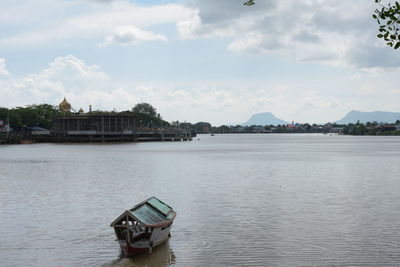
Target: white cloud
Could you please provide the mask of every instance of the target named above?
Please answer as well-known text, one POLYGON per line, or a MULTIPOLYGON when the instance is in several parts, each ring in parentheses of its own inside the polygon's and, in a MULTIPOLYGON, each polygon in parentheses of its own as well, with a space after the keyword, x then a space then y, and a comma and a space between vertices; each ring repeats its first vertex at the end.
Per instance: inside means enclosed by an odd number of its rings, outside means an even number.
POLYGON ((188 6, 197 10, 187 18, 177 23, 177 30, 183 39, 218 37, 231 39, 228 50, 238 53, 279 53, 296 60, 316 62, 325 64, 359 69, 386 68, 400 68, 400 55, 376 38, 378 26, 371 16, 376 7, 375 3, 362 0, 347 1, 337 0, 304 0, 292 1, 288 0, 274 1, 257 1, 253 7, 246 7, 230 0, 185 0, 188 6))
MULTIPOLYGON (((206 82, 186 83, 175 82, 171 83, 160 82, 136 83, 130 80, 129 85, 117 83, 98 66, 89 64, 73 56, 57 57, 47 67, 40 71, 18 77, 10 75, 0 79, 0 106, 12 107, 33 104, 45 103, 57 105, 65 95, 77 111, 81 106, 86 110, 90 103, 94 109, 107 110, 117 109, 119 111, 131 109, 136 103, 147 102, 155 106, 164 118, 170 121, 174 120, 195 122, 200 121, 209 121, 215 125, 244 122, 253 114, 259 112, 272 112, 278 117, 287 121, 310 122, 322 122, 338 120, 344 114, 352 109, 369 110, 398 110, 398 102, 394 94, 398 94, 398 88, 397 83, 385 84, 387 94, 379 94, 369 88, 379 88, 381 82, 373 77, 369 80, 362 79, 354 89, 340 88, 336 86, 347 82, 337 81, 326 84, 325 80, 315 84, 309 81, 262 82, 258 82, 252 85, 245 81, 217 82, 210 81, 206 82), (363 90, 367 90, 368 94, 359 94, 363 90)), ((396 72, 390 75, 396 76, 396 72)))
POLYGON ((40 4, 32 6, 28 1, 21 1, 18 5, 6 4, 2 4, 1 8, 7 10, 12 14, 26 14, 23 16, 18 16, 18 20, 9 15, 4 18, 0 18, 0 25, 6 28, 16 28, 12 31, 4 31, 0 36, 0 46, 26 46, 27 42, 30 46, 49 45, 67 40, 80 39, 78 40, 91 39, 97 39, 102 40, 107 36, 111 38, 121 30, 120 26, 129 25, 140 28, 147 28, 152 26, 171 23, 173 24, 189 16, 191 10, 178 4, 169 4, 145 6, 141 6, 131 3, 127 0, 115 1, 67 1, 45 0, 38 0, 40 4))
POLYGON ((280 91, 285 91, 289 89, 287 86, 285 86, 279 85, 281 86, 276 86, 272 88, 273 90, 280 91))
POLYGON ((39 103, 57 103, 59 99, 65 96, 70 96, 74 95, 78 98, 85 92, 92 92, 96 96, 96 92, 108 90, 106 84, 110 83, 109 77, 103 72, 96 65, 88 66, 81 60, 72 56, 65 57, 59 57, 49 64, 48 67, 38 73, 34 73, 19 77, 0 80, 0 93, 2 96, 1 105, 5 105, 10 107, 24 105, 39 103))
POLYGON ((177 22, 177 30, 179 34, 180 37, 185 40, 196 38, 195 31, 196 33, 198 29, 200 29, 202 25, 201 20, 198 13, 198 9, 195 9, 190 12, 188 17, 184 18, 177 22))
MULTIPOLYGON (((191 3, 188 6, 186 15, 179 20, 176 25, 178 33, 182 39, 192 39, 204 37, 207 38, 216 36, 222 38, 233 37, 247 32, 254 27, 260 22, 265 14, 261 14, 256 10, 252 12, 245 12, 241 5, 237 5, 229 1, 224 0, 211 2, 206 0, 207 1, 187 1, 191 3)), ((261 6, 265 7, 264 2, 262 2, 261 6)), ((275 6, 273 3, 271 6, 275 6)))
POLYGON ((400 55, 376 38, 377 26, 371 15, 376 7, 374 1, 356 0, 350 2, 341 0, 300 0, 296 1, 284 0, 279 1, 271 0, 257 1, 253 7, 244 7, 242 3, 229 0, 187 0, 177 3, 142 6, 127 0, 111 1, 104 0, 90 1, 71 1, 49 0, 25 1, 18 0, 18 4, 11 0, 4 0, 1 5, 0 28, 0 47, 52 45, 67 40, 79 40, 90 39, 104 46, 111 45, 132 45, 149 40, 167 40, 166 36, 142 30, 158 25, 175 24, 179 36, 184 40, 190 39, 218 37, 229 40, 227 50, 236 53, 278 53, 298 61, 316 62, 336 66, 348 67, 357 69, 400 68, 400 55))
POLYGON ((235 52, 256 51, 260 49, 261 48, 265 38, 261 33, 253 32, 247 34, 244 38, 239 38, 235 40, 229 44, 228 49, 235 52))
POLYGON ((4 58, 0 58, 0 76, 8 76, 9 74, 9 73, 6 68, 5 64, 5 60, 4 58))
POLYGON ((167 38, 165 36, 148 31, 142 30, 132 25, 128 26, 120 26, 116 28, 112 34, 106 36, 105 40, 98 46, 103 47, 114 45, 123 46, 137 45, 142 42, 147 41, 167 41, 167 38))

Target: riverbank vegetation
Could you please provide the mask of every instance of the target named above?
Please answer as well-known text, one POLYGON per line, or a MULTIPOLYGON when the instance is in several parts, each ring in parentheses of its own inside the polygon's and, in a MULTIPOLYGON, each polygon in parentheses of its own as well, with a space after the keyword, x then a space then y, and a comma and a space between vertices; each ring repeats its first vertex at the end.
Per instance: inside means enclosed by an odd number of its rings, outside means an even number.
POLYGON ((271 125, 263 126, 259 125, 245 126, 240 125, 232 126, 223 125, 218 127, 212 127, 210 132, 215 133, 326 133, 324 134, 331 133, 349 135, 400 135, 400 120, 397 120, 397 122, 392 124, 372 122, 364 123, 356 122, 358 123, 342 124, 331 123, 321 124, 313 124, 305 123, 301 124, 299 123, 284 125, 276 125, 278 126, 271 125))
POLYGON ((39 105, 31 105, 24 107, 17 107, 9 109, 4 107, 0 107, 0 120, 7 122, 11 125, 12 129, 16 130, 20 130, 26 127, 38 127, 46 129, 50 127, 51 119, 56 116, 60 115, 60 111, 54 106, 47 104, 41 104, 39 105))
MULTIPOLYGON (((269 125, 265 126, 261 125, 253 125, 249 126, 237 125, 231 125, 213 126, 208 122, 199 122, 195 123, 174 121, 170 123, 164 120, 155 107, 148 103, 138 103, 130 110, 120 112, 112 111, 103 111, 97 110, 89 112, 93 114, 104 113, 115 113, 132 114, 136 119, 136 125, 140 128, 169 128, 174 127, 200 134, 209 133, 335 133, 349 135, 400 135, 400 118, 395 123, 389 124, 375 122, 342 124, 330 123, 323 124, 295 123, 284 125, 269 125)), ((9 124, 14 131, 49 129, 51 125, 52 118, 62 115, 87 114, 76 112, 61 112, 58 107, 47 104, 40 104, 38 105, 29 105, 25 107, 8 108, 0 107, 0 119, 3 123, 3 129, 9 120, 9 124)))
POLYGON ((349 135, 400 135, 400 120, 397 120, 396 123, 392 124, 385 124, 374 122, 362 123, 358 122, 355 124, 350 124, 345 126, 343 130, 343 133, 349 135))

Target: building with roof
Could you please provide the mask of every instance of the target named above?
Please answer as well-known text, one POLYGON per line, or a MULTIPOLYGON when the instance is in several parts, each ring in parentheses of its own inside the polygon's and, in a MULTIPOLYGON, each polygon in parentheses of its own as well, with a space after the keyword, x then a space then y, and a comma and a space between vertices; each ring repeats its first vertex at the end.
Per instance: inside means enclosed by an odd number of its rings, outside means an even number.
POLYGON ((78 114, 75 114, 60 116, 53 118, 50 130, 56 137, 56 140, 75 141, 129 141, 134 140, 135 126, 135 120, 134 115, 117 113, 82 113, 78 114))
POLYGON ((49 131, 32 130, 31 135, 29 138, 38 142, 106 142, 129 141, 171 141, 192 140, 192 132, 176 128, 141 128, 137 126, 136 119, 132 113, 128 112, 92 112, 92 106, 89 104, 89 112, 85 113, 81 107, 77 113, 72 107, 65 97, 59 105, 59 109, 62 115, 52 118, 51 126, 49 131))

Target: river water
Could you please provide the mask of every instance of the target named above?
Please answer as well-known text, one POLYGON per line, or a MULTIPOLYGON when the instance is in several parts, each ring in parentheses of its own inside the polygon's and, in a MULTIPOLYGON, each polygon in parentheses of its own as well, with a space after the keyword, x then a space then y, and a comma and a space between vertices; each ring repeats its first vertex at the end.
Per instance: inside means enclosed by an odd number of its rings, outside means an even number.
POLYGON ((277 135, 273 134, 219 135, 215 136, 203 135, 191 142, 162 142, 110 144, 39 144, 0 146, 0 266, 272 266, 400 266, 400 137, 363 137, 320 135, 277 135), (154 250, 152 254, 129 259, 121 257, 119 246, 109 225, 120 213, 153 194, 173 207, 177 213, 169 242, 154 250))

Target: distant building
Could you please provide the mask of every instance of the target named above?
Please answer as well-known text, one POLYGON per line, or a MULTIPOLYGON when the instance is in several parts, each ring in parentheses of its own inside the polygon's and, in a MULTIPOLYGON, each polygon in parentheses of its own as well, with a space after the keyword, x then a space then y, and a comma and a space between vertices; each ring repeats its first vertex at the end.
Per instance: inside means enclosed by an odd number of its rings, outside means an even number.
POLYGON ((397 130, 396 125, 392 124, 386 124, 384 125, 379 127, 380 131, 384 132, 387 131, 393 131, 397 130))
POLYGON ((331 133, 339 133, 339 134, 343 133, 344 129, 344 127, 339 127, 340 126, 336 127, 331 127, 330 130, 331 133))
POLYGON ((135 141, 173 141, 192 140, 193 134, 189 131, 185 131, 179 128, 167 129, 145 129, 137 127, 136 120, 132 113, 104 112, 92 112, 92 105, 89 106, 89 112, 85 113, 81 107, 77 113, 72 107, 70 103, 65 99, 58 105, 62 115, 52 118, 50 129, 46 132, 41 129, 33 129, 25 139, 32 139, 36 142, 102 142, 135 141))
POLYGON ((69 113, 69 115, 63 115, 53 118, 50 129, 50 134, 58 141, 117 141, 134 139, 135 127, 135 119, 133 115, 129 114, 113 113, 91 113, 91 106, 89 106, 89 113, 85 113, 81 107, 78 113, 70 113, 72 109, 74 110, 64 96, 63 100, 59 105, 59 110, 64 113, 69 113))
POLYGON ((93 114, 88 113, 86 114, 78 114, 55 117, 52 121, 52 125, 50 130, 58 139, 62 139, 78 141, 84 141, 88 140, 97 141, 105 141, 120 140, 134 138, 135 128, 135 120, 133 116, 128 114, 108 113, 93 114))
POLYGON ((255 133, 270 133, 273 131, 269 130, 266 130, 264 127, 260 126, 253 126, 252 128, 252 132, 255 133))
POLYGON ((11 126, 7 124, 4 120, 0 120, 0 132, 8 132, 12 130, 10 127, 11 126))
POLYGON ((287 128, 295 128, 295 124, 293 120, 291 124, 287 124, 287 128))

